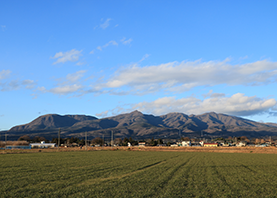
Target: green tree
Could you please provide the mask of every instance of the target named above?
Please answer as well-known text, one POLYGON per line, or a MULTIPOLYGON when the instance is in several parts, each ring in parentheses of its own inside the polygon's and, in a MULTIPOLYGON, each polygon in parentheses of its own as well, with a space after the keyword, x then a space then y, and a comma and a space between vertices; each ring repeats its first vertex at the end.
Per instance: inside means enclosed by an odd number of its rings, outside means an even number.
POLYGON ((18 141, 29 141, 27 142, 31 141, 31 139, 28 135, 24 135, 20 137, 19 137, 18 141))
POLYGON ((103 139, 99 137, 94 138, 91 142, 91 143, 95 145, 99 144, 102 145, 103 143, 103 139))
POLYGON ((157 142, 159 144, 163 144, 163 141, 160 137, 157 142))

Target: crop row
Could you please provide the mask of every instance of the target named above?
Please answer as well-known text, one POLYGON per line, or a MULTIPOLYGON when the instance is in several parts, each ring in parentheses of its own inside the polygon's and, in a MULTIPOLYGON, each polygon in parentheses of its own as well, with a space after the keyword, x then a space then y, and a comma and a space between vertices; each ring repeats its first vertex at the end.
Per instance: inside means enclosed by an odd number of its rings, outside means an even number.
POLYGON ((92 151, 88 152, 46 153, 19 154, 5 155, 0 155, 0 176, 1 184, 0 189, 1 197, 258 197, 274 197, 277 192, 277 181, 276 177, 277 167, 277 156, 269 154, 240 154, 206 153, 166 152, 148 152, 108 151, 92 151))

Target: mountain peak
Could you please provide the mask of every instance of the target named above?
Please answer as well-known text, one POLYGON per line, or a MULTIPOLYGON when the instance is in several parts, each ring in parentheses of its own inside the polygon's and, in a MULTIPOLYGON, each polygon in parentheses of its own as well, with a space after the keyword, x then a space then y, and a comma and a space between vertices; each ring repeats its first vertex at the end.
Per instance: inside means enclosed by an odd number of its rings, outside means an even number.
POLYGON ((135 115, 143 115, 143 113, 137 110, 133 110, 135 111, 130 112, 130 114, 135 115))

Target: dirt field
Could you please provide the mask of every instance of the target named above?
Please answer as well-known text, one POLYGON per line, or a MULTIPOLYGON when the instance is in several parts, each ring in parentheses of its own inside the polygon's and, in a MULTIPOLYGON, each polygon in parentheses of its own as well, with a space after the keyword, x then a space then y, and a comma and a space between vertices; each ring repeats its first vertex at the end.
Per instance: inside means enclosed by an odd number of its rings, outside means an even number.
MULTIPOLYGON (((275 147, 216 147, 212 148, 202 147, 138 147, 134 146, 136 147, 112 147, 114 148, 108 147, 87 147, 87 151, 111 150, 116 150, 137 151, 153 151, 184 152, 206 152, 227 153, 258 153, 277 154, 277 148, 275 147)), ((47 152, 58 152, 57 148, 53 148, 49 149, 36 149, 20 150, 16 149, 12 150, 2 150, 1 149, 0 154, 19 153, 26 153, 47 152)), ((68 148, 60 147, 59 150, 60 152, 81 151, 86 151, 85 147, 79 148, 81 147, 68 148)))

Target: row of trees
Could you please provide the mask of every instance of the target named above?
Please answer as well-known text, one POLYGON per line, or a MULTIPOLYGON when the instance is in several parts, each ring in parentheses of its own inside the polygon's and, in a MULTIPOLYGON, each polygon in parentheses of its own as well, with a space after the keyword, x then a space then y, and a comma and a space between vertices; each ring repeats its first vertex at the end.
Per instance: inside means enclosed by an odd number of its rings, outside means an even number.
MULTIPOLYGON (((233 137, 223 138, 221 137, 213 139, 213 141, 235 142, 240 141, 244 141, 257 143, 261 143, 265 142, 265 139, 261 139, 253 138, 250 141, 246 136, 242 136, 240 137, 233 137)), ((72 137, 70 138, 60 138, 60 144, 69 145, 76 144, 81 145, 85 145, 85 140, 77 137, 72 137)), ((139 141, 135 140, 131 137, 130 138, 124 137, 126 138, 115 138, 113 143, 116 145, 123 146, 128 146, 128 142, 130 142, 132 146, 133 145, 138 145, 139 141)), ((37 142, 45 141, 46 143, 50 142, 50 141, 43 137, 37 136, 31 137, 27 135, 26 135, 19 137, 18 141, 20 141, 24 140, 30 142, 30 143, 37 142)), ((104 141, 101 137, 97 137, 91 140, 88 140, 87 144, 98 145, 104 145, 110 144, 110 140, 108 141, 104 141)), ((152 139, 141 140, 145 142, 146 142, 147 145, 154 146, 164 143, 162 139, 156 139, 152 138, 152 139)), ((198 140, 192 138, 186 137, 182 137, 183 142, 184 141, 189 141, 189 140, 193 141, 197 141, 198 140)), ((52 138, 51 142, 54 143, 58 144, 58 138, 52 138)))
MULTIPOLYGON (((124 137, 126 138, 120 139, 122 138, 116 138, 113 143, 116 145, 123 146, 128 146, 128 142, 130 142, 132 146, 133 145, 138 145, 139 141, 133 139, 132 137, 128 138, 124 137)), ((155 140, 153 137, 152 139, 142 140, 144 141, 148 144, 146 145, 155 146, 159 144, 163 144, 163 140, 161 139, 155 140)), ((92 140, 91 139, 91 144, 96 145, 98 145, 96 144, 103 146, 101 145, 105 144, 103 139, 99 137, 97 137, 92 140)))
POLYGON ((18 141, 26 141, 32 143, 44 141, 47 143, 49 143, 49 139, 48 141, 46 138, 38 136, 32 137, 31 137, 27 135, 22 135, 24 136, 19 137, 18 141))

